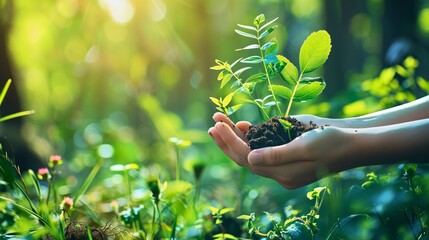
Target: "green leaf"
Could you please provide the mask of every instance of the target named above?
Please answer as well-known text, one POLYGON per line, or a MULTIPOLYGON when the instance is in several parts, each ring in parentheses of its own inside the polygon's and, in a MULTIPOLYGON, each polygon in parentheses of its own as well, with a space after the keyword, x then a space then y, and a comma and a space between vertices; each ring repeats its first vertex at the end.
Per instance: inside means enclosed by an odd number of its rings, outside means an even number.
POLYGON ((263 73, 258 73, 256 74, 255 74, 246 79, 245 83, 251 83, 255 82, 256 83, 265 81, 267 79, 265 74, 263 73))
POLYGON ((278 17, 274 19, 269 22, 268 22, 262 26, 259 30, 261 30, 265 28, 270 25, 278 19, 278 17))
POLYGON ((314 198, 318 198, 320 197, 320 193, 326 189, 328 188, 324 187, 316 187, 313 191, 309 191, 307 194, 307 198, 310 200, 313 200, 314 198))
POLYGON ((211 70, 222 70, 226 68, 223 66, 218 65, 210 67, 211 70))
POLYGON ((277 39, 274 38, 272 39, 261 47, 261 49, 265 51, 265 55, 274 54, 276 55, 278 52, 278 48, 279 50, 277 39))
POLYGON ((256 64, 257 64, 262 62, 262 58, 259 56, 256 55, 252 56, 245 58, 240 61, 241 63, 256 64))
POLYGON ((257 29, 255 27, 247 25, 239 24, 237 24, 239 27, 250 30, 257 31, 257 29))
POLYGON ((0 107, 2 103, 7 92, 12 81, 11 79, 8 79, 5 85, 2 90, 1 94, 0 95, 0 107))
POLYGON ((319 30, 321 31, 314 32, 305 40, 301 47, 299 57, 300 67, 301 73, 308 73, 313 71, 317 69, 323 65, 327 60, 331 50, 331 40, 330 36, 327 31, 323 30, 319 30))
POLYGON ((243 68, 242 68, 234 72, 234 75, 238 76, 243 72, 249 69, 251 69, 251 67, 245 67, 243 68))
POLYGON ((263 14, 258 15, 255 19, 254 18, 253 24, 257 27, 262 23, 265 21, 265 15, 263 14))
POLYGON ((220 107, 216 107, 217 110, 225 114, 226 116, 227 114, 227 113, 224 108, 220 107))
POLYGON ((266 103, 265 102, 262 106, 262 108, 265 108, 263 109, 271 107, 277 104, 279 102, 271 101, 266 103))
POLYGON ((249 215, 241 215, 237 217, 237 219, 250 220, 252 217, 249 215))
POLYGON ((243 104, 238 104, 231 107, 228 107, 228 111, 227 114, 228 116, 232 114, 240 108, 241 108, 243 104))
POLYGON ((230 73, 226 70, 222 70, 224 71, 221 71, 218 75, 217 79, 218 81, 222 80, 225 74, 230 73))
POLYGON ((268 49, 268 48, 274 44, 276 43, 271 41, 266 43, 261 47, 261 50, 265 50, 264 51, 268 49))
POLYGON ((321 77, 305 77, 301 79, 300 84, 306 84, 315 82, 319 82, 324 83, 324 79, 321 77))
POLYGON ((76 191, 76 193, 73 198, 76 204, 79 202, 81 196, 84 195, 96 176, 99 171, 103 165, 104 161, 104 159, 103 158, 99 158, 89 174, 86 178, 84 182, 80 188, 76 191))
POLYGON ((215 105, 220 106, 221 103, 219 99, 213 97, 209 97, 210 99, 215 105))
POLYGON ((224 240, 227 239, 233 240, 237 240, 238 238, 230 234, 226 233, 221 233, 213 235, 213 239, 219 240, 218 239, 224 240))
POLYGON ((234 31, 238 34, 245 37, 249 38, 258 39, 256 36, 256 35, 249 33, 236 29, 234 31))
POLYGON ((26 110, 28 111, 23 111, 15 113, 5 116, 1 118, 0 117, 0 122, 6 121, 12 119, 24 116, 30 115, 35 113, 35 111, 33 110, 26 110))
POLYGON ((288 100, 290 99, 292 95, 292 91, 288 88, 284 86, 280 85, 272 85, 271 88, 271 92, 275 95, 284 98, 288 100))
POLYGON ((284 119, 280 118, 278 119, 280 123, 284 129, 285 131, 289 131, 292 127, 292 124, 288 121, 284 119))
POLYGON ((429 93, 429 81, 425 80, 424 78, 419 76, 417 79, 417 85, 423 90, 427 93, 429 93))
POLYGON ((294 98, 293 100, 299 102, 307 101, 312 99, 318 96, 324 89, 326 85, 324 81, 320 82, 319 81, 315 81, 313 82, 305 83, 299 85, 294 98))
POLYGON ((252 82, 254 83, 247 83, 243 84, 243 86, 241 88, 237 89, 237 92, 242 92, 248 94, 252 94, 255 88, 256 84, 256 82, 252 82))
POLYGON ((220 214, 222 215, 226 213, 231 212, 235 210, 234 208, 224 208, 220 210, 219 213, 220 214))
POLYGON ((279 26, 276 25, 274 26, 273 26, 266 30, 262 33, 260 35, 258 39, 261 39, 265 37, 272 32, 279 26))
POLYGON ((247 50, 254 49, 258 49, 259 47, 259 45, 257 44, 252 44, 250 45, 249 45, 243 48, 236 49, 235 51, 247 50))
POLYGON ((277 55, 277 57, 281 63, 285 64, 285 66, 281 72, 280 73, 281 78, 285 81, 290 85, 295 85, 297 82, 299 77, 298 74, 298 70, 296 67, 290 60, 285 57, 281 55, 277 55))
POLYGON ((226 107, 231 101, 234 94, 235 93, 231 93, 227 95, 222 101, 222 106, 226 107))
POLYGON ((41 188, 39 180, 37 176, 34 172, 33 170, 29 169, 28 172, 31 177, 32 181, 36 191, 37 195, 39 199, 43 199, 42 198, 41 188))
POLYGON ((241 79, 239 79, 235 81, 234 82, 231 86, 230 89, 236 88, 237 87, 241 85, 241 79))
POLYGON ((276 54, 272 53, 274 54, 269 54, 264 57, 264 63, 269 64, 273 64, 278 62, 279 60, 277 58, 276 54))
POLYGON ((224 63, 228 65, 228 69, 230 69, 239 62, 240 62, 242 58, 240 58, 235 61, 230 65, 228 63, 224 63))
POLYGON ((231 79, 233 75, 231 74, 228 74, 224 75, 224 76, 222 80, 220 88, 222 89, 231 79))

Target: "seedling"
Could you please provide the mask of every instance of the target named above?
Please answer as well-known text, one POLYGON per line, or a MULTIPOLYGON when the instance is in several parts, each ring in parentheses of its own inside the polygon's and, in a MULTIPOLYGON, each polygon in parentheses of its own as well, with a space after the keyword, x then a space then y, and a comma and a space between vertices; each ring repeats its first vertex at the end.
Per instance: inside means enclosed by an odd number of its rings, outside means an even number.
POLYGON ((215 60, 216 65, 210 68, 221 72, 217 76, 221 89, 230 84, 226 97, 210 98, 220 111, 229 116, 235 112, 243 106, 242 102, 235 103, 233 97, 239 94, 243 93, 248 97, 243 101, 255 104, 267 121, 276 116, 281 119, 280 124, 287 133, 290 142, 294 137, 290 135, 293 128, 289 115, 294 102, 305 102, 318 96, 324 89, 326 85, 322 77, 306 76, 310 73, 320 68, 327 61, 331 48, 331 38, 327 31, 323 30, 311 33, 303 43, 299 53, 299 69, 287 58, 279 53, 279 46, 276 38, 266 41, 267 37, 279 26, 274 24, 277 18, 265 23, 265 17, 262 13, 254 19, 253 26, 239 24, 235 32, 240 36, 251 39, 253 43, 237 50, 243 53, 244 57, 240 57, 231 64, 226 61, 215 60), (261 88, 268 90, 264 94, 254 90, 261 88), (263 94, 259 99, 256 95, 263 94))

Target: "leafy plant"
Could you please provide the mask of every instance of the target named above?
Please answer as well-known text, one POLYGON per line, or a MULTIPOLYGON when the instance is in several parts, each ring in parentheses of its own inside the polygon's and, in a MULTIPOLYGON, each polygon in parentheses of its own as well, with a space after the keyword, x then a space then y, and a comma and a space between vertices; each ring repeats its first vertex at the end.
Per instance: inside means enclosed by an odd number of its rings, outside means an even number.
POLYGON ((286 220, 282 221, 279 220, 271 214, 265 211, 265 214, 272 228, 264 233, 261 229, 265 227, 260 225, 257 220, 254 213, 239 216, 238 218, 247 221, 248 233, 252 236, 265 237, 269 239, 282 239, 286 240, 293 239, 314 239, 318 231, 317 222, 319 218, 319 211, 326 193, 330 193, 329 189, 325 187, 318 187, 307 193, 307 199, 315 201, 314 205, 306 215, 301 216, 297 216, 298 212, 291 209, 287 211, 291 213, 286 220))
POLYGON ((310 77, 306 75, 318 69, 327 61, 331 48, 331 42, 330 35, 324 29, 310 34, 301 46, 299 56, 299 69, 287 58, 279 53, 279 45, 276 38, 266 41, 267 37, 279 26, 274 24, 277 18, 265 23, 265 16, 262 13, 253 20, 253 26, 238 24, 239 29, 234 29, 236 33, 243 37, 251 39, 253 43, 235 51, 246 52, 245 56, 236 60, 231 64, 226 61, 215 60, 216 65, 210 68, 219 72, 217 79, 220 83, 220 89, 224 88, 229 82, 233 82, 230 86, 228 93, 224 98, 219 98, 209 97, 217 107, 217 109, 227 115, 231 115, 243 106, 243 103, 231 104, 234 96, 240 93, 243 93, 248 96, 247 102, 254 103, 268 120, 271 117, 269 109, 275 107, 277 116, 289 116, 293 102, 305 102, 318 96, 324 89, 326 85, 323 77, 310 77), (255 89, 263 84, 266 84, 267 93, 259 99, 256 95, 255 89), (259 66, 256 72, 246 77, 244 74, 259 66), (256 54, 250 55, 246 53, 256 50, 256 54), (237 67, 241 64, 245 65, 242 67, 237 67), (278 83, 273 82, 278 78, 278 83))

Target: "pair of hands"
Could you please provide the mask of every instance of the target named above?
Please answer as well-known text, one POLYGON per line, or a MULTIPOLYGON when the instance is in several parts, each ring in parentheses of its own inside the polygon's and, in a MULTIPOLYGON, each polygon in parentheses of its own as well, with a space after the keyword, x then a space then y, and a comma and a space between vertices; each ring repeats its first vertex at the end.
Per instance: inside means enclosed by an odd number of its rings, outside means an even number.
MULTIPOLYGON (((330 126, 323 129, 316 129, 306 133, 295 139, 291 142, 284 145, 251 150, 246 142, 245 135, 250 125, 250 122, 237 122, 235 125, 228 117, 221 113, 216 113, 212 116, 216 124, 208 130, 209 135, 211 136, 222 151, 237 164, 246 168, 256 174, 273 179, 287 189, 294 189, 311 183, 331 173, 338 172, 348 169, 350 167, 340 163, 342 158, 343 160, 352 147, 349 140, 350 136, 344 129, 330 126)), ((322 118, 310 115, 299 115, 294 117, 305 123, 312 121, 320 126, 325 125, 322 118)))

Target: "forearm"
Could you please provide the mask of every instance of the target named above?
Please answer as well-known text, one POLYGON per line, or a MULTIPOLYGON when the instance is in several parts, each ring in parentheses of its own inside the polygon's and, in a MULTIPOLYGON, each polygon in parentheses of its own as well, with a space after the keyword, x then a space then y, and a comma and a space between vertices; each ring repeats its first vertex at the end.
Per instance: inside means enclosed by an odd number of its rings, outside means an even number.
POLYGON ((342 119, 326 119, 322 118, 319 120, 325 124, 339 127, 352 128, 364 128, 381 126, 401 123, 411 121, 422 119, 429 118, 429 96, 427 96, 416 100, 412 102, 401 105, 388 109, 376 112, 371 114, 365 115, 359 117, 355 117, 342 119))
POLYGON ((356 163, 351 163, 351 167, 365 166, 370 165, 389 164, 401 162, 420 163, 429 163, 429 119, 424 119, 386 126, 353 130, 350 132, 352 141, 357 146, 355 147, 352 154, 356 157, 350 156, 356 163))

